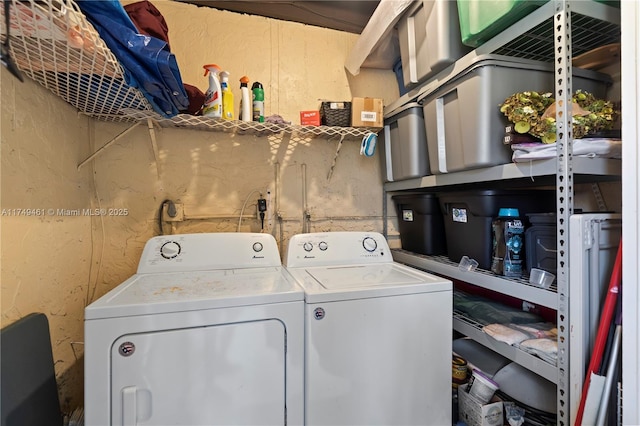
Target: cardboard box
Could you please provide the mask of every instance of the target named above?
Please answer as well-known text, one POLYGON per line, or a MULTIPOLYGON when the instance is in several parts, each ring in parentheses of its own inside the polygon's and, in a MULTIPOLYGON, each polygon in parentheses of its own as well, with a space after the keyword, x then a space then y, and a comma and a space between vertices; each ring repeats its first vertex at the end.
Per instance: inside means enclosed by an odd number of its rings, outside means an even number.
POLYGON ((458 412, 460 421, 464 421, 469 426, 501 426, 504 424, 503 405, 502 401, 490 403, 483 405, 471 395, 465 391, 465 386, 458 387, 458 412))
POLYGON ((300 111, 300 124, 303 125, 320 126, 320 110, 314 110, 312 111, 300 111))
POLYGON ((375 98, 356 98, 358 97, 352 99, 352 114, 351 127, 366 127, 383 128, 383 100, 375 98))

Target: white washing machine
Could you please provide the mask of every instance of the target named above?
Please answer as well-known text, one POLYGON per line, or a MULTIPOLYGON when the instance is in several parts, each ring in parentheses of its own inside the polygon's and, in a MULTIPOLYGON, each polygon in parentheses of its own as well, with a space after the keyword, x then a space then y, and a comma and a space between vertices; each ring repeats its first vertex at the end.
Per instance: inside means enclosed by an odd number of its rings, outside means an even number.
POLYGON ((85 309, 85 423, 89 426, 115 425, 196 426, 229 425, 303 425, 304 293, 282 266, 275 239, 271 235, 252 233, 218 233, 214 234, 190 234, 155 237, 148 241, 143 251, 137 273, 85 309))
POLYGON ((451 425, 452 287, 451 281, 394 262, 386 240, 381 234, 368 232, 331 232, 295 235, 290 241, 285 262, 288 270, 305 291, 305 424, 309 426, 348 425, 451 425))

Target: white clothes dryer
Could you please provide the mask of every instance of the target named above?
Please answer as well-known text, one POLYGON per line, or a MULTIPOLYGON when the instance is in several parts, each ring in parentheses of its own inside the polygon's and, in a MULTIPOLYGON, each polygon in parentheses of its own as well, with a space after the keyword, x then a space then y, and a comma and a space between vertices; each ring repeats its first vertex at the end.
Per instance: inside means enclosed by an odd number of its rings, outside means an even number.
POLYGON ((451 281, 394 262, 386 240, 381 234, 370 232, 330 232, 294 235, 290 240, 285 261, 288 270, 305 291, 305 425, 310 426, 345 425, 451 425, 452 287, 451 281))
POLYGON ((303 371, 304 311, 303 292, 282 266, 276 242, 272 235, 253 233, 216 233, 161 236, 150 239, 143 250, 137 273, 90 305, 85 310, 85 423, 92 426, 114 425, 193 426, 234 425, 303 425, 303 371))

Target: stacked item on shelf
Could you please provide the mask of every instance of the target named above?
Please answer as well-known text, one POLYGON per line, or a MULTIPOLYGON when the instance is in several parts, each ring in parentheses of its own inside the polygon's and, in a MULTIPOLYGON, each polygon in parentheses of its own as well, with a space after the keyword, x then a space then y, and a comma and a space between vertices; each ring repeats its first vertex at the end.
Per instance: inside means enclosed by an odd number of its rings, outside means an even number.
MULTIPOLYGON (((556 157, 556 111, 557 103, 551 93, 539 93, 533 90, 511 94, 501 105, 500 110, 512 125, 507 127, 514 130, 505 139, 505 144, 509 143, 513 152, 512 161, 519 162, 556 157)), ((603 99, 599 99, 591 93, 578 89, 572 97, 573 155, 590 157, 621 158, 621 147, 620 132, 612 129, 619 116, 619 112, 614 107, 613 102, 603 99)))
POLYGON ((458 16, 458 7, 455 1, 443 0, 421 0, 413 3, 400 19, 398 23, 398 35, 400 51, 403 89, 409 89, 425 82, 472 50, 468 47, 463 45, 461 37, 458 16))
POLYGON ((426 140, 423 111, 421 105, 416 102, 410 102, 395 110, 385 113, 384 126, 379 138, 381 169, 383 182, 389 182, 431 175, 426 140))
POLYGON ((538 314, 521 310, 486 298, 456 290, 454 294, 454 309, 464 315, 472 319, 482 326, 482 331, 496 340, 515 347, 538 357, 551 364, 555 365, 557 358, 557 330, 555 325, 546 321, 538 314))
MULTIPOLYGON (((553 65, 539 61, 511 58, 498 55, 482 55, 474 58, 468 66, 444 80, 436 87, 421 94, 417 101, 423 104, 430 165, 432 173, 437 174, 454 172, 509 163, 512 156, 510 147, 503 144, 504 127, 508 122, 497 106, 514 93, 536 89, 545 91, 552 90, 554 86, 554 76, 553 65)), ((572 80, 574 88, 586 90, 601 98, 606 95, 606 90, 612 81, 608 75, 593 71, 576 69, 572 80)))
POLYGON ((543 190, 491 190, 461 191, 441 193, 438 198, 443 212, 448 256, 453 262, 459 262, 465 255, 477 261, 480 269, 489 270, 492 262, 492 221, 498 214, 500 208, 513 208, 518 209, 523 218, 529 213, 555 212, 555 191, 543 190))
MULTIPOLYGON (((382 143, 384 147, 383 166, 383 181, 387 182, 481 168, 510 163, 515 157, 510 146, 504 143, 504 130, 509 121, 499 107, 513 94, 530 90, 551 90, 554 85, 553 65, 540 61, 495 55, 475 55, 471 54, 435 76, 436 80, 425 83, 416 99, 397 106, 393 105, 386 111, 382 143), (424 124, 424 130, 418 128, 419 124, 424 124)), ((592 96, 603 98, 612 80, 608 75, 589 70, 575 69, 573 83, 579 94, 586 90, 592 96)), ((587 155, 597 151, 593 141, 582 143, 587 155)), ((607 145, 610 157, 615 157, 616 144, 607 145)), ((530 144, 512 145, 521 149, 530 149, 530 144)), ((577 154, 582 153, 578 147, 577 154)), ((532 154, 524 157, 530 159, 532 154)))
POLYGON ((129 85, 138 89, 142 92, 157 113, 167 117, 171 117, 189 108, 189 101, 183 85, 175 55, 171 53, 167 42, 153 36, 141 34, 119 1, 115 0, 92 1, 84 0, 77 0, 78 5, 97 30, 100 36, 122 64, 125 71, 125 80, 129 85))
POLYGON ((447 254, 444 222, 437 195, 433 193, 416 193, 412 194, 401 194, 392 196, 396 209, 398 220, 398 225, 402 248, 411 252, 429 255, 442 255, 447 254))
POLYGON ((498 384, 499 388, 496 392, 496 396, 505 404, 505 416, 508 410, 508 405, 513 404, 524 409, 525 422, 529 424, 554 424, 556 419, 556 386, 552 383, 475 341, 468 338, 458 338, 452 342, 453 355, 461 357, 468 363, 468 370, 478 370, 498 384))

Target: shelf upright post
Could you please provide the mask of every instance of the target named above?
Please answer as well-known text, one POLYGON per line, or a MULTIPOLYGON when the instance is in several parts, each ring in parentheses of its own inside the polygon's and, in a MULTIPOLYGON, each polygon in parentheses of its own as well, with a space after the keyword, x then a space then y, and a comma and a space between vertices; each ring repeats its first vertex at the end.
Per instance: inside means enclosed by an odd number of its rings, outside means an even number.
POLYGON ((555 13, 553 17, 555 58, 555 98, 557 103, 556 116, 557 155, 556 190, 557 216, 557 284, 558 304, 557 317, 558 339, 558 353, 557 366, 558 370, 557 393, 557 425, 562 426, 569 426, 575 409, 570 403, 570 393, 574 388, 570 382, 569 364, 569 313, 569 219, 573 211, 572 126, 572 83, 571 11, 569 0, 554 0, 555 13))

